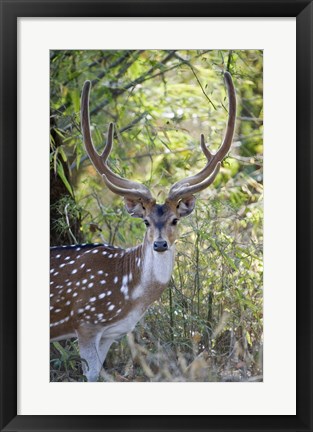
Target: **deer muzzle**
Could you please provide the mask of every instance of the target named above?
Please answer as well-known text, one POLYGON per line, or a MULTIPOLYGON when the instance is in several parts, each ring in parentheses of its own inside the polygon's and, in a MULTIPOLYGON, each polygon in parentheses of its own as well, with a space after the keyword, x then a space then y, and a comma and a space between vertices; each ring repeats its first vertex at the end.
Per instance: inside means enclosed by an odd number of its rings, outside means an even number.
POLYGON ((163 252, 167 250, 168 250, 168 245, 167 241, 166 241, 162 239, 157 239, 159 240, 154 241, 153 246, 154 251, 159 252, 163 252))

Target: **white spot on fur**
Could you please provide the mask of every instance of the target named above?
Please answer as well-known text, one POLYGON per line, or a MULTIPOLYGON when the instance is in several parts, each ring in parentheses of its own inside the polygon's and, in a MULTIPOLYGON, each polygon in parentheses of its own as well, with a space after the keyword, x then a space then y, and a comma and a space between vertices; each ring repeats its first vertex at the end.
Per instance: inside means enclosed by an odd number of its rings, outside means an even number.
POLYGON ((129 299, 128 291, 128 287, 127 285, 123 285, 120 290, 124 295, 125 299, 129 299))

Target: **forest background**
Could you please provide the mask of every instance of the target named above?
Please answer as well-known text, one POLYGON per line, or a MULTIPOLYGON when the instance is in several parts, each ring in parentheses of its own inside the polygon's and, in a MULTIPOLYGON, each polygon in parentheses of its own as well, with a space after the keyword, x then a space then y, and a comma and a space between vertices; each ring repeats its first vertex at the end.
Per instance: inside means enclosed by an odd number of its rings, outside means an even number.
MULTIPOLYGON (((80 128, 80 94, 85 79, 91 80, 91 121, 94 144, 99 149, 103 148, 109 123, 113 121, 116 126, 116 134, 109 164, 116 173, 147 185, 159 202, 163 202, 172 183, 200 171, 206 162, 200 147, 200 132, 204 134, 210 149, 216 150, 222 141, 226 125, 228 101, 222 71, 229 70, 233 77, 238 103, 234 142, 215 182, 198 196, 196 210, 180 223, 175 267, 172 279, 161 299, 152 306, 133 332, 111 347, 105 363, 105 380, 120 381, 263 381, 263 323, 263 53, 259 50, 226 51, 220 50, 153 50, 91 51, 50 51, 50 88, 51 106, 50 129, 50 184, 51 188, 50 239, 51 246, 91 242, 104 242, 123 247, 134 246, 142 241, 145 229, 143 222, 130 217, 124 209, 122 200, 108 190, 86 156, 80 128)), ((74 339, 51 344, 50 381, 84 380, 77 343, 74 339)))

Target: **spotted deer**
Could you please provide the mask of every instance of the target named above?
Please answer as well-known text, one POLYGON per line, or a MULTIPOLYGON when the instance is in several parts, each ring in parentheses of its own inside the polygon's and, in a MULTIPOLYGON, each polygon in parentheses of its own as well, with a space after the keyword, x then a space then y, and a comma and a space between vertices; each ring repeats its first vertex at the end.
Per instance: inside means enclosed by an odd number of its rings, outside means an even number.
POLYGON ((81 356, 87 363, 83 362, 83 371, 88 381, 97 381, 103 364, 111 344, 132 330, 153 302, 159 298, 170 280, 174 264, 175 244, 178 221, 192 212, 195 206, 195 194, 208 187, 214 180, 219 171, 221 162, 229 151, 234 133, 236 112, 236 97, 231 75, 226 71, 224 76, 228 92, 229 104, 227 127, 223 142, 215 155, 207 148, 203 133, 200 140, 201 148, 207 160, 205 167, 197 174, 179 181, 172 186, 164 203, 158 204, 147 187, 142 184, 120 177, 109 168, 107 161, 113 142, 113 123, 109 125, 106 145, 100 156, 92 143, 89 115, 89 105, 90 81, 86 81, 83 87, 81 101, 81 123, 83 139, 88 155, 96 169, 102 177, 108 189, 124 198, 126 209, 132 217, 141 218, 147 227, 143 243, 133 248, 124 249, 104 244, 84 244, 51 248, 50 291, 50 320, 51 342, 77 336, 81 356))

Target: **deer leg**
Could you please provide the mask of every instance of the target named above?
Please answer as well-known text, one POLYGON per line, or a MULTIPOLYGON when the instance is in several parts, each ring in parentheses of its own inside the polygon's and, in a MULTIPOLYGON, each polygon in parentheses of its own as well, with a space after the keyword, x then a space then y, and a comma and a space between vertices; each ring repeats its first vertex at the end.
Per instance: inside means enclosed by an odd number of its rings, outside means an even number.
POLYGON ((77 332, 80 354, 81 358, 85 360, 82 364, 83 372, 87 378, 88 382, 96 382, 99 376, 100 371, 103 363, 99 357, 99 343, 101 336, 101 332, 93 332, 88 329, 80 328, 77 332))
POLYGON ((107 339, 103 337, 102 337, 99 343, 99 353, 100 359, 103 365, 104 362, 109 349, 114 341, 113 339, 107 339))
POLYGON ((105 360, 109 349, 114 341, 113 339, 109 339, 102 337, 99 342, 99 346, 98 350, 99 360, 101 361, 102 367, 105 360))

